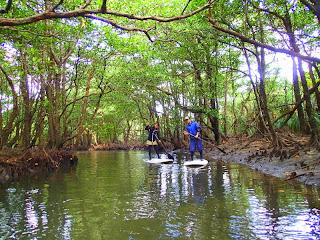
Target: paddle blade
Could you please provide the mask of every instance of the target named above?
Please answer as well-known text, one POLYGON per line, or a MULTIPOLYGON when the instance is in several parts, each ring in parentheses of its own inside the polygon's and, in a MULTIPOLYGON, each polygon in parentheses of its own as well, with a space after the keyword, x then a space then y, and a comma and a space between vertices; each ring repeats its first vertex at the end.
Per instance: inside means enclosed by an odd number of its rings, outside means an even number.
POLYGON ((174 160, 174 158, 171 154, 167 154, 168 158, 174 160))
POLYGON ((224 150, 216 146, 215 145, 216 148, 225 154, 227 154, 224 150))

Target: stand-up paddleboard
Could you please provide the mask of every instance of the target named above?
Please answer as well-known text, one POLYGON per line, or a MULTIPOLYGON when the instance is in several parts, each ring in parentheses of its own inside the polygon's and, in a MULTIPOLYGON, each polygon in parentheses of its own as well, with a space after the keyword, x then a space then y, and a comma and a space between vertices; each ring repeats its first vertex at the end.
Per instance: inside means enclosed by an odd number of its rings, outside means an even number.
POLYGON ((161 159, 156 158, 152 158, 152 159, 146 161, 146 162, 151 163, 172 163, 173 161, 173 159, 165 158, 159 158, 161 159))
POLYGON ((200 160, 201 159, 197 159, 193 160, 187 161, 184 162, 184 166, 195 167, 199 167, 204 166, 208 164, 208 161, 204 159, 200 160))

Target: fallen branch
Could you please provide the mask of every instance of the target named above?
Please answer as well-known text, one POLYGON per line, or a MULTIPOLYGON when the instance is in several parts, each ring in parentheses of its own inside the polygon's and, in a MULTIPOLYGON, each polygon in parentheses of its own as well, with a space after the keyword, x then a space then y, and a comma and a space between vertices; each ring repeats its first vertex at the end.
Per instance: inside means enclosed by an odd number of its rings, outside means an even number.
POLYGON ((285 179, 285 181, 291 180, 304 175, 311 174, 314 172, 310 171, 308 172, 307 172, 300 174, 294 176, 289 178, 285 179))

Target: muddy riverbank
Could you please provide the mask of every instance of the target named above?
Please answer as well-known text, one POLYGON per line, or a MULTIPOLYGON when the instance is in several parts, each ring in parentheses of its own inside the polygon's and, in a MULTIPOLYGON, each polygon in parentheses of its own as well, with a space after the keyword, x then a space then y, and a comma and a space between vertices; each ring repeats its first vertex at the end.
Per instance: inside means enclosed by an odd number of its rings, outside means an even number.
POLYGON ((67 168, 72 166, 77 163, 78 159, 74 151, 64 150, 53 150, 47 151, 43 149, 36 148, 32 149, 31 148, 26 150, 8 150, 0 152, 0 183, 3 183, 23 177, 27 177, 47 173, 51 171, 57 170, 61 168, 67 168))
POLYGON ((298 181, 310 185, 314 185, 320 187, 320 153, 317 149, 307 146, 308 137, 301 136, 295 137, 296 142, 280 149, 273 149, 267 139, 257 139, 249 138, 247 139, 231 138, 225 143, 218 146, 228 153, 224 154, 216 149, 211 149, 207 148, 206 156, 210 157, 214 160, 220 159, 225 162, 237 162, 244 164, 257 171, 270 175, 285 179, 287 181, 298 181))

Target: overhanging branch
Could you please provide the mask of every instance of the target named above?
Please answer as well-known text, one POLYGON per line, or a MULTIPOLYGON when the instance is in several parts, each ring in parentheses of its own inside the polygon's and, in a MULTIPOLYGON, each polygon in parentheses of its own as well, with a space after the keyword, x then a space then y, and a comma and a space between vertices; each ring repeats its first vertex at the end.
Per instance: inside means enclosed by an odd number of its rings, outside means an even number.
POLYGON ((290 50, 278 48, 259 42, 239 33, 222 27, 217 24, 217 22, 212 19, 207 19, 207 21, 211 23, 215 29, 233 36, 245 42, 247 42, 259 47, 260 47, 276 52, 287 54, 291 56, 297 57, 303 60, 307 61, 320 63, 320 59, 319 58, 303 55, 300 54, 296 52, 290 50))
POLYGON ((23 18, 0 18, 0 26, 12 26, 25 25, 37 22, 48 19, 57 19, 78 17, 82 17, 89 14, 95 14, 93 15, 102 14, 111 16, 115 16, 140 21, 149 21, 147 20, 162 22, 170 22, 179 20, 187 18, 192 16, 202 11, 207 8, 212 4, 214 0, 210 0, 210 1, 201 7, 187 14, 179 15, 171 17, 167 17, 149 16, 139 16, 128 13, 117 12, 105 9, 102 4, 102 8, 96 9, 86 9, 82 8, 71 11, 65 12, 59 12, 47 11, 27 17, 23 18))

